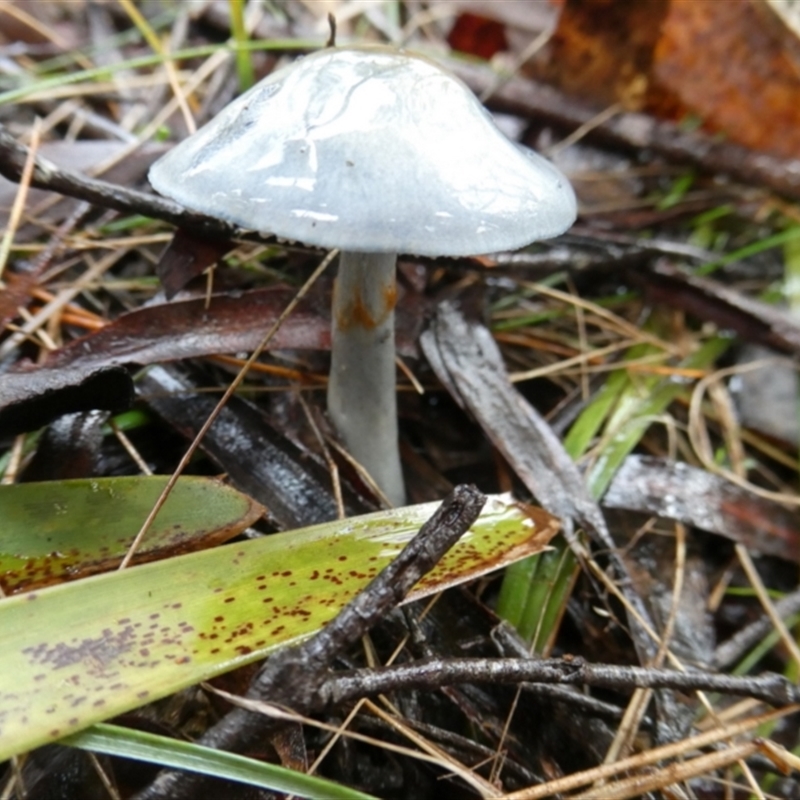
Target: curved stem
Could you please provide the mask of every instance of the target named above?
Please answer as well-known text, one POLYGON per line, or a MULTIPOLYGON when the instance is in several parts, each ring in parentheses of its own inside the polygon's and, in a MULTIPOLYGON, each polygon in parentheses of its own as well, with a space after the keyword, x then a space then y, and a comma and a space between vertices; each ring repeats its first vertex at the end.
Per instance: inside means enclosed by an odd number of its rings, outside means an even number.
POLYGON ((328 387, 328 409, 335 426, 353 457, 364 466, 393 505, 405 504, 405 491, 399 457, 396 394, 394 328, 394 306, 396 301, 395 254, 342 252, 333 299, 331 368, 328 387))

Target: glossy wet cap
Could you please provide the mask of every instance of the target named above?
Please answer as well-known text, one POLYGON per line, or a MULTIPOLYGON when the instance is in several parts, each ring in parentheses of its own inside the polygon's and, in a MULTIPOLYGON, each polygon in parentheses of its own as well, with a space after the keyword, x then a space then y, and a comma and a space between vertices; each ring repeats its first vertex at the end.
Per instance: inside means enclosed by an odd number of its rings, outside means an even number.
POLYGON ((420 255, 470 255, 514 248, 562 233, 575 221, 575 196, 566 178, 543 158, 507 139, 464 83, 426 59, 384 48, 329 49, 317 52, 275 72, 225 108, 215 119, 153 164, 148 177, 156 190, 190 209, 223 219, 239 226, 312 245, 370 252, 402 252, 420 255))

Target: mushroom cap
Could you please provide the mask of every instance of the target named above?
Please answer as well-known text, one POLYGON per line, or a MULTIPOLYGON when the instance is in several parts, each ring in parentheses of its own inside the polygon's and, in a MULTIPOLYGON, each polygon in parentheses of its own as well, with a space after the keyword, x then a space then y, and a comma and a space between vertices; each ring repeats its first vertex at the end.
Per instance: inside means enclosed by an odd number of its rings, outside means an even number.
POLYGON ((576 218, 576 200, 567 179, 545 159, 505 138, 468 87, 427 59, 386 48, 326 49, 310 55, 274 72, 225 108, 218 116, 155 163, 148 175, 154 189, 192 210, 217 217, 244 228, 318 246, 369 252, 401 252, 432 256, 481 254, 514 248, 564 232, 576 218))

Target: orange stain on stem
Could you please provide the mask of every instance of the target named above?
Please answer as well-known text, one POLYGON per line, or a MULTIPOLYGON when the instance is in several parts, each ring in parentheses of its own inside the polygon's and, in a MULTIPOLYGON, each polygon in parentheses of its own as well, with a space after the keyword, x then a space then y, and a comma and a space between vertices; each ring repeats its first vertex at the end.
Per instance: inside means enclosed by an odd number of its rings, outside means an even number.
POLYGON ((392 284, 385 287, 382 292, 383 298, 383 304, 378 314, 374 314, 374 309, 370 309, 368 305, 364 300, 361 292, 357 291, 348 306, 336 315, 337 328, 343 332, 359 326, 365 330, 371 330, 381 325, 395 308, 397 301, 397 292, 396 285, 393 281, 392 284))

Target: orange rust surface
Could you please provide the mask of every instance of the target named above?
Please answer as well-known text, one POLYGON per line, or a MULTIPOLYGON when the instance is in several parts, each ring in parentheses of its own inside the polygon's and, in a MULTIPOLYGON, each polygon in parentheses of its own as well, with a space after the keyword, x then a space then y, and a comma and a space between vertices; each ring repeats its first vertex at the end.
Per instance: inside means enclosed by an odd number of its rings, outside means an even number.
POLYGON ((392 282, 390 286, 385 287, 383 294, 384 295, 385 313, 389 313, 394 310, 397 302, 397 290, 396 283, 392 282))
POLYGON ((668 11, 670 0, 650 0, 638 3, 627 0, 566 0, 562 6, 557 28, 546 48, 533 62, 532 71, 540 78, 557 85, 569 94, 581 97, 598 106, 605 106, 620 101, 628 108, 637 108, 641 103, 648 81, 655 47, 660 35, 662 22, 668 11))
POLYGON ((800 63, 789 40, 759 4, 750 0, 729 0, 722 2, 703 0, 672 0, 655 53, 653 72, 654 83, 677 101, 675 110, 694 113, 702 119, 709 130, 722 133, 739 144, 791 158, 800 154, 800 63))
POLYGON ((619 101, 628 109, 639 107, 657 117, 679 121, 691 116, 699 119, 707 132, 718 133, 741 145, 787 158, 796 158, 800 152, 800 46, 795 35, 759 0, 557 0, 561 10, 557 29, 550 43, 528 68, 536 77, 552 82, 569 94, 579 96, 599 109, 619 101))
POLYGON ((336 322, 339 330, 345 331, 355 327, 360 327, 366 330, 371 330, 381 325, 389 314, 394 310, 397 302, 397 286, 393 283, 383 289, 383 305, 379 315, 373 316, 365 303, 360 291, 356 293, 348 307, 336 315, 336 322))

